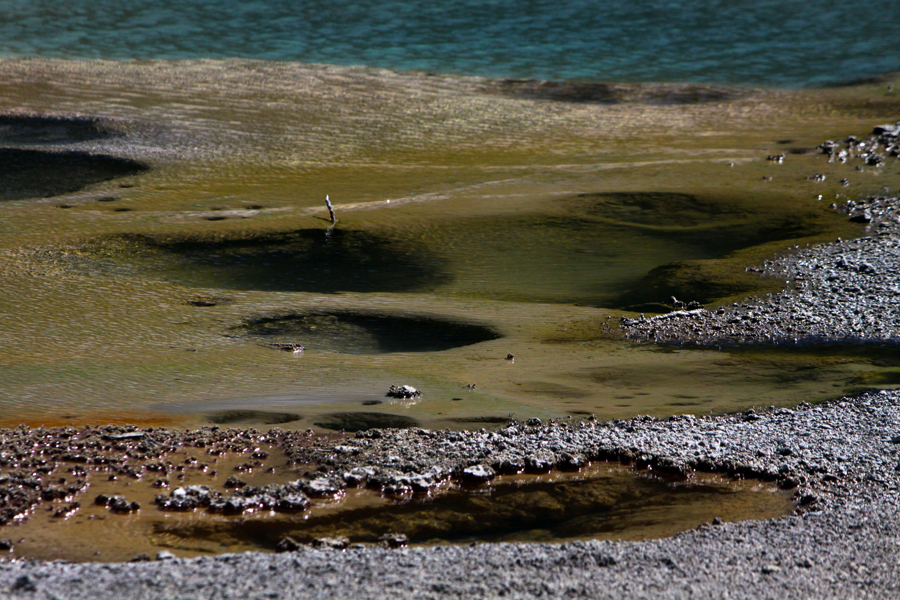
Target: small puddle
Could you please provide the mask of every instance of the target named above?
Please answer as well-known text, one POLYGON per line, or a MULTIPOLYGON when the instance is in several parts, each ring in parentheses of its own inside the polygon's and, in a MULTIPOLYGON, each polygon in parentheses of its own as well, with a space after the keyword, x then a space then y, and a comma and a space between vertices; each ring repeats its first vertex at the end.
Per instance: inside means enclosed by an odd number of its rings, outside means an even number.
POLYGON ((416 315, 399 315, 341 311, 331 311, 268 317, 252 320, 235 329, 245 336, 270 347, 283 348, 302 346, 309 350, 337 352, 352 354, 374 354, 398 352, 436 352, 501 338, 499 334, 487 326, 462 322, 449 319, 416 315))
POLYGON ((375 544, 383 534, 405 534, 413 544, 467 543, 474 541, 547 542, 580 539, 640 539, 666 537, 711 521, 715 516, 724 521, 777 518, 792 511, 791 496, 768 483, 697 474, 688 481, 671 482, 619 465, 598 464, 576 472, 504 476, 472 489, 449 481, 432 494, 394 499, 363 488, 349 488, 338 499, 314 499, 310 508, 300 513, 277 513, 265 510, 230 516, 199 509, 183 512, 159 510, 153 500, 179 486, 204 485, 225 495, 233 494, 236 480, 254 487, 297 480, 299 473, 279 450, 266 446, 256 459, 246 454, 205 456, 200 448, 173 453, 154 464, 170 463, 168 471, 137 465, 136 477, 110 477, 109 473, 89 465, 62 463, 53 476, 87 481, 86 491, 73 497, 40 503, 27 517, 0 528, 0 538, 13 541, 13 557, 58 560, 119 562, 168 550, 185 557, 244 551, 273 551, 285 536, 305 544, 318 538, 346 536, 353 543, 375 544), (137 511, 120 514, 94 502, 97 495, 120 496, 141 506, 137 511))

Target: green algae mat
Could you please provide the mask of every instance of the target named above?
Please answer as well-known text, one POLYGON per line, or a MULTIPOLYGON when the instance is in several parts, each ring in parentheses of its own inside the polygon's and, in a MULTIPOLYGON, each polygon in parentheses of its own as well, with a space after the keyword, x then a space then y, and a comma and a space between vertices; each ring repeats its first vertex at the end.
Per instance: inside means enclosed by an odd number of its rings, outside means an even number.
POLYGON ((622 93, 602 101, 585 94, 537 96, 524 87, 487 79, 345 67, 245 61, 80 61, 0 60, 0 388, 1 424, 158 423, 185 426, 219 423, 325 429, 399 423, 438 428, 493 427, 512 418, 618 417, 718 412, 825 400, 867 386, 895 387, 896 356, 850 349, 742 352, 653 347, 622 340, 616 331, 619 317, 669 311, 672 297, 710 307, 783 288, 787 282, 764 279, 747 268, 794 246, 862 235, 862 227, 833 212, 829 204, 900 187, 897 160, 861 171, 829 160, 816 147, 826 140, 867 135, 875 125, 896 120, 900 99, 887 80, 840 88, 792 91, 649 85, 622 86, 622 93), (392 385, 410 385, 424 393, 411 399, 385 396, 392 385), (323 201, 330 196, 338 222, 333 224, 323 201))

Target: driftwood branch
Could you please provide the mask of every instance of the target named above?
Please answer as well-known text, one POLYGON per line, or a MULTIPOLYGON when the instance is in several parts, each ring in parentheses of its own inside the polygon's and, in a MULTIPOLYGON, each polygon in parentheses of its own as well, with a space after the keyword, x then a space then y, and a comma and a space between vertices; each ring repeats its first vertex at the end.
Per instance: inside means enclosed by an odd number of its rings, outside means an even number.
POLYGON ((337 221, 334 209, 332 204, 327 194, 326 196, 325 202, 329 212, 332 224, 332 225, 336 225, 337 221))

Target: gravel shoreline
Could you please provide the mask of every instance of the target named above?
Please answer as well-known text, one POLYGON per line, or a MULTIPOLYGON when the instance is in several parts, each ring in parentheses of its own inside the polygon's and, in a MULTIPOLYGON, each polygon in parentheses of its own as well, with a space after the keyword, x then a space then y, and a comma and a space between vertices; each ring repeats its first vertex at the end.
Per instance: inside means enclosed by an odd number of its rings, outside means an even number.
MULTIPOLYGON (((108 564, 20 561, 0 563, 0 588, 14 598, 225 598, 397 597, 406 598, 566 596, 600 598, 783 598, 885 598, 900 593, 898 458, 900 447, 900 393, 881 391, 825 405, 719 417, 676 417, 666 420, 642 418, 603 424, 587 421, 572 425, 513 426, 496 433, 434 433, 431 441, 446 442, 455 449, 451 460, 481 461, 485 437, 528 450, 545 445, 545 455, 562 456, 548 448, 582 449, 588 457, 604 451, 619 451, 647 464, 692 465, 705 470, 768 473, 785 487, 796 486, 797 514, 769 521, 706 525, 667 539, 638 542, 573 542, 561 544, 484 544, 446 547, 319 549, 304 546, 283 554, 246 553, 195 559, 173 559, 136 563, 108 564)), ((373 451, 361 453, 374 463, 397 462, 382 452, 407 442, 416 430, 385 430, 380 438, 355 438, 359 448, 374 440, 373 451)), ((318 452, 349 442, 331 439, 314 445, 318 452)))
MULTIPOLYGON (((478 544, 473 546, 333 549, 305 547, 279 554, 254 553, 121 564, 78 564, 21 560, 0 563, 0 594, 13 598, 302 598, 335 597, 381 598, 529 597, 652 598, 881 598, 900 595, 900 391, 877 391, 821 405, 711 417, 683 416, 660 420, 644 417, 612 422, 514 423, 497 432, 440 432, 420 430, 374 430, 350 439, 321 438, 295 449, 293 459, 323 461, 333 476, 343 478, 356 467, 371 467, 365 475, 379 486, 411 485, 411 476, 469 478, 513 468, 576 467, 581 460, 618 459, 644 467, 680 472, 692 469, 764 477, 794 491, 798 508, 792 516, 766 521, 707 525, 666 539, 637 542, 572 542, 561 544, 478 544)), ((661 317, 622 321, 627 336, 648 341, 710 345, 749 343, 803 344, 817 342, 896 343, 900 336, 900 288, 895 281, 900 268, 900 197, 882 197, 843 207, 850 217, 870 223, 869 237, 802 250, 763 265, 764 272, 794 281, 790 290, 716 311, 677 311, 661 317)))

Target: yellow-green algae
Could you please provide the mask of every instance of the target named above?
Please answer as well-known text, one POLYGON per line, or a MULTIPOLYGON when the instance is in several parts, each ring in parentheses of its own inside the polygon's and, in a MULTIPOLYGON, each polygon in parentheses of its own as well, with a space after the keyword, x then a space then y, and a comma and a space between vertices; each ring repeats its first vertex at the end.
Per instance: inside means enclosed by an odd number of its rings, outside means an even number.
POLYGON ((813 361, 821 377, 785 382, 792 364, 751 360, 717 351, 659 351, 617 339, 614 324, 622 309, 660 310, 671 294, 712 305, 784 287, 744 269, 792 246, 856 236, 863 230, 830 210, 829 203, 900 186, 895 165, 858 172, 813 151, 824 140, 864 134, 874 125, 897 119, 900 97, 886 93, 886 81, 852 87, 796 91, 742 90, 732 99, 691 104, 592 104, 498 95, 488 80, 368 69, 237 61, 74 61, 12 59, 0 61, 0 113, 100 117, 121 135, 69 144, 73 148, 144 161, 152 170, 50 198, 16 199, 0 203, 0 373, 0 400, 6 425, 119 420, 196 425, 225 410, 272 410, 302 415, 286 427, 307 427, 333 412, 365 409, 408 416, 429 427, 464 427, 458 420, 476 416, 556 417, 593 412, 602 418, 727 410, 826 399, 858 385, 859 377, 885 369, 862 356, 841 364, 813 361), (228 287, 214 277, 174 277, 169 255, 150 256, 136 239, 216 241, 328 228, 325 194, 336 204, 339 231, 391 241, 412 260, 427 256, 446 279, 412 290, 300 291, 228 287), (439 352, 350 355, 308 348, 299 355, 266 348, 228 332, 246 320, 274 314, 323 310, 425 315, 491 324, 504 338, 439 352), (607 236, 596 244, 634 254, 612 280, 616 292, 594 289, 590 271, 574 279, 560 276, 591 263, 576 259, 564 264, 538 260, 575 240, 590 240, 590 226, 607 236), (657 205, 637 218, 618 209, 628 197, 692 199, 670 214, 657 205), (391 384, 409 384, 426 391, 421 401, 389 403, 383 395, 391 384), (204 307, 190 303, 198 297, 220 299, 204 307), (815 172, 827 175, 824 183, 806 179, 815 172), (782 165, 765 157, 785 151, 782 165), (715 240, 731 242, 718 254, 715 240))

